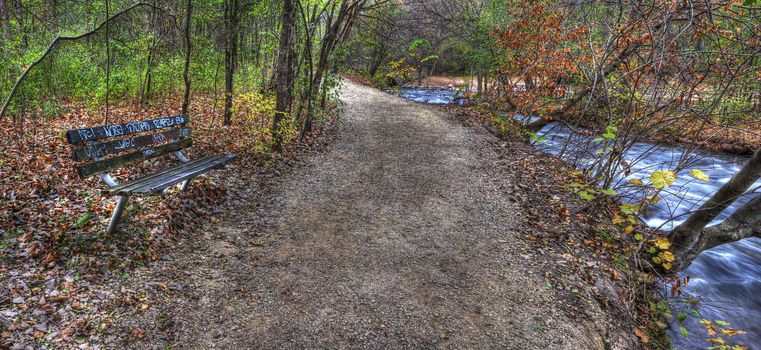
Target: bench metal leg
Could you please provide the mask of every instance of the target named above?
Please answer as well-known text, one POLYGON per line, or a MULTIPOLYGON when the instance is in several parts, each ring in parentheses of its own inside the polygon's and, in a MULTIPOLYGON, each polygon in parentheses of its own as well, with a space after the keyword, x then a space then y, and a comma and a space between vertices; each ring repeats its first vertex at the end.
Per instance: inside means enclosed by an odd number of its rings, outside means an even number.
MULTIPOLYGON (((175 153, 176 157, 180 160, 181 163, 186 163, 190 161, 189 158, 182 153, 182 151, 176 151, 175 153)), ((182 182, 180 187, 181 191, 186 191, 190 181, 190 179, 189 179, 182 182)))
POLYGON ((109 234, 113 233, 118 225, 121 218, 121 215, 126 205, 129 196, 119 196, 116 207, 112 215, 111 220, 109 224, 106 232, 109 234))

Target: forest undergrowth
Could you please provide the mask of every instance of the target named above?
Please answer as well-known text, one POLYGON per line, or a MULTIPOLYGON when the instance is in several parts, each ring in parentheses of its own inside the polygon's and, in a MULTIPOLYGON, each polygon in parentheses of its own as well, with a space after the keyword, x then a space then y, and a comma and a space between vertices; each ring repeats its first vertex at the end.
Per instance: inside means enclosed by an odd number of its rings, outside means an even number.
MULTIPOLYGON (((239 192, 248 186, 253 173, 272 171, 274 165, 295 157, 300 150, 314 145, 317 136, 332 126, 336 115, 331 112, 316 121, 314 132, 299 143, 295 126, 286 132, 285 151, 273 154, 270 149, 274 99, 255 93, 241 93, 235 99, 235 114, 230 126, 220 127, 222 120, 221 104, 215 105, 211 97, 196 97, 191 105, 190 126, 193 130, 193 144, 185 153, 191 158, 234 152, 239 158, 224 169, 216 170, 194 179, 185 193, 174 187, 166 196, 132 197, 119 230, 111 235, 104 233, 116 201, 99 193, 105 186, 97 176, 86 179, 78 178, 64 131, 81 127, 104 125, 103 113, 78 103, 65 106, 66 112, 55 118, 21 118, 25 123, 6 123, 1 133, 13 136, 0 141, 0 228, 2 240, 0 244, 0 277, 4 282, 0 288, 0 347, 28 345, 65 348, 86 344, 91 346, 107 344, 114 339, 102 339, 101 334, 111 327, 117 308, 148 308, 141 293, 123 287, 121 282, 129 279, 134 270, 162 259, 178 237, 213 220, 219 212, 241 197, 239 192)), ((112 108, 109 124, 177 115, 181 100, 179 96, 145 107, 130 103, 112 108)), ((121 182, 175 163, 170 155, 113 172, 117 180, 121 182)), ((135 330, 133 336, 140 337, 140 330, 135 330)))

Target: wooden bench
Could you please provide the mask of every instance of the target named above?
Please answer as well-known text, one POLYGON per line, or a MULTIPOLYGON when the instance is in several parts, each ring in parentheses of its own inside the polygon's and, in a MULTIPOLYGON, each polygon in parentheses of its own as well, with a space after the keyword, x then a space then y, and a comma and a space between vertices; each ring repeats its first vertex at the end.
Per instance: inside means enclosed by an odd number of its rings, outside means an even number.
POLYGON ((212 169, 221 167, 237 158, 232 154, 212 156, 190 160, 180 151, 192 144, 191 128, 187 126, 190 117, 186 115, 175 116, 135 122, 69 130, 66 134, 68 143, 74 145, 72 152, 75 161, 88 161, 76 167, 78 175, 83 179, 98 173, 109 188, 101 190, 104 195, 119 197, 106 233, 112 233, 116 228, 129 197, 135 195, 160 195, 173 185, 181 183, 181 190, 186 190, 190 180, 212 169), (179 164, 133 180, 120 184, 113 179, 108 171, 126 166, 139 161, 143 161, 172 153, 179 159, 179 164))

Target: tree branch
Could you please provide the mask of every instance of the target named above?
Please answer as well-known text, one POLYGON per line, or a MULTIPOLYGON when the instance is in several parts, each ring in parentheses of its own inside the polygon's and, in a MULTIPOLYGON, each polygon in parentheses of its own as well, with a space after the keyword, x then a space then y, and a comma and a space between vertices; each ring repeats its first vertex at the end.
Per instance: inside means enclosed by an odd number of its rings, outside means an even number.
POLYGON ((761 231, 761 196, 755 198, 741 208, 721 224, 706 229, 707 225, 738 198, 744 194, 761 176, 761 149, 759 149, 740 171, 736 174, 725 184, 694 213, 690 217, 671 232, 670 237, 677 255, 677 270, 685 269, 697 255, 704 250, 725 243, 756 235, 761 231))
POLYGON ((723 244, 732 242, 751 237, 761 237, 761 196, 758 196, 746 204, 721 224, 704 229, 691 249, 683 251, 678 257, 677 270, 680 271, 686 269, 689 265, 701 252, 723 244))
POLYGON ((0 118, 2 118, 9 106, 12 99, 16 93, 20 85, 32 69, 40 63, 51 53, 58 47, 59 43, 66 41, 75 41, 95 34, 109 22, 138 7, 150 5, 146 3, 138 2, 129 7, 126 8, 105 20, 92 30, 75 36, 57 36, 48 46, 45 52, 41 56, 31 63, 17 79, 13 86, 0 111, 0 118))

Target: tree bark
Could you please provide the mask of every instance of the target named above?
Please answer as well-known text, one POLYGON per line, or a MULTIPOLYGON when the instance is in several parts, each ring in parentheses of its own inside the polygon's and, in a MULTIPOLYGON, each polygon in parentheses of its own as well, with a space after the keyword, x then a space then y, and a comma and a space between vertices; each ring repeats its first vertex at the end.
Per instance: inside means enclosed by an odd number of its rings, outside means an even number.
POLYGON ((10 20, 9 11, 8 7, 7 0, 0 0, 0 25, 2 28, 4 37, 8 40, 12 39, 12 35, 10 25, 10 20))
POLYGON ((295 12, 292 0, 284 0, 282 18, 280 38, 276 71, 276 109, 273 121, 272 131, 273 143, 273 149, 278 152, 282 152, 283 148, 282 122, 288 111, 291 95, 291 87, 289 83, 292 67, 292 41, 293 27, 295 20, 295 12))
POLYGON ((223 125, 231 125, 233 89, 233 81, 236 62, 237 51, 238 13, 238 0, 225 0, 225 21, 226 31, 225 60, 225 95, 224 116, 223 125))
POLYGON ((323 77, 328 67, 330 55, 340 42, 342 42, 349 34, 355 19, 367 1, 361 0, 360 1, 352 2, 347 1, 343 2, 334 21, 329 18, 327 22, 326 36, 323 39, 315 75, 308 94, 307 114, 301 129, 300 138, 304 139, 306 135, 312 128, 313 106, 312 102, 316 100, 317 94, 322 86, 323 77))
POLYGON ((185 46, 186 51, 185 56, 184 69, 183 76, 185 87, 182 106, 182 114, 187 114, 189 105, 191 84, 189 73, 191 54, 191 38, 190 33, 192 14, 192 0, 187 0, 185 24, 184 32, 185 46))
POLYGON ((110 112, 109 106, 110 86, 110 67, 111 61, 110 45, 109 34, 109 10, 110 4, 108 0, 105 0, 105 37, 106 59, 106 72, 105 83, 106 87, 105 96, 105 103, 104 124, 108 124, 109 120, 110 112))
POLYGON ((146 67, 145 77, 143 80, 144 84, 141 88, 140 98, 140 102, 141 106, 144 106, 150 95, 151 90, 152 78, 152 67, 154 59, 154 51, 158 43, 158 38, 155 36, 151 44, 148 48, 148 54, 147 58, 146 67))
POLYGON ((24 50, 29 46, 28 40, 28 36, 26 30, 24 14, 24 9, 22 5, 20 0, 11 0, 12 4, 13 2, 14 13, 17 23, 19 32, 21 33, 22 38, 21 43, 24 50))
POLYGON ((761 149, 758 149, 746 165, 725 184, 693 214, 669 234, 677 257, 676 271, 683 270, 704 250, 726 243, 752 236, 758 236, 761 229, 761 196, 754 199, 742 207, 723 223, 712 227, 705 227, 738 198, 746 192, 761 176, 761 149))

